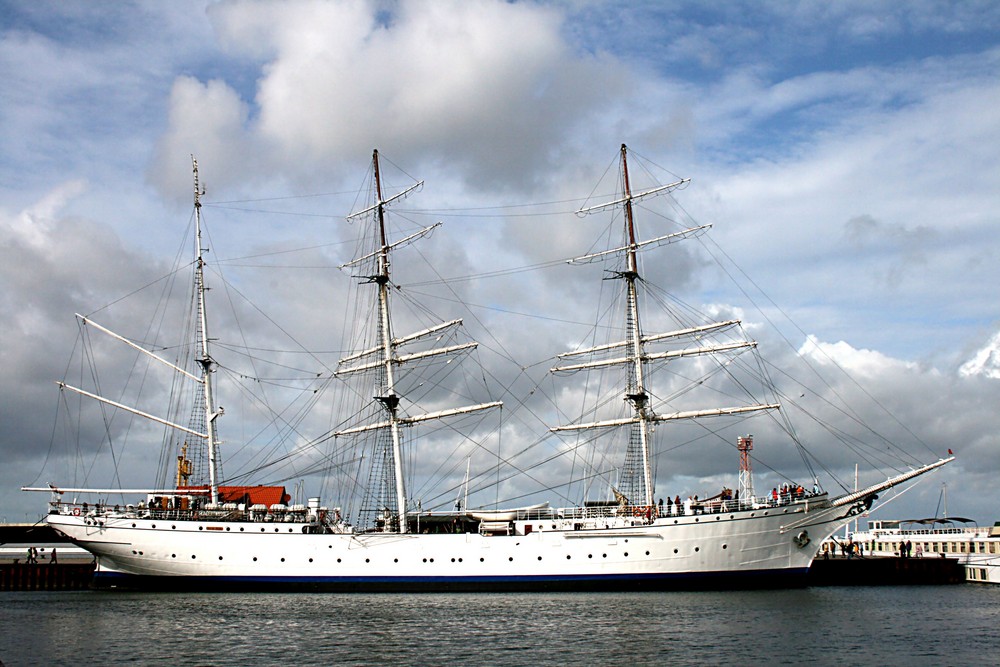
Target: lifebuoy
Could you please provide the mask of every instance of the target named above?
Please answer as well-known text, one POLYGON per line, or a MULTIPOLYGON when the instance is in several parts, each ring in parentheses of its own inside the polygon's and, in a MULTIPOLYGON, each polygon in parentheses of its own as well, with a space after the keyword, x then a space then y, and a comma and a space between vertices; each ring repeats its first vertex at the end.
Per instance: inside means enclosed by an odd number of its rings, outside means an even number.
POLYGON ((80 514, 80 508, 76 507, 74 508, 73 509, 73 515, 75 516, 79 516, 80 514))
POLYGON ((633 513, 635 517, 639 517, 643 516, 645 510, 641 507, 636 506, 638 507, 634 507, 633 513))

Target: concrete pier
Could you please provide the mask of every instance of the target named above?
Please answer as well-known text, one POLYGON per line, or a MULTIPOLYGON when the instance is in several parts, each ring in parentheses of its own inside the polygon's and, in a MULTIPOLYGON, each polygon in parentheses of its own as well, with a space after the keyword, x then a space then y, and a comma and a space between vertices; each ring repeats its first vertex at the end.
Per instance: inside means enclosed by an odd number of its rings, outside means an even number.
POLYGON ((36 564, 10 563, 0 565, 0 591, 42 590, 47 591, 88 589, 95 567, 93 563, 79 564, 36 564))
POLYGON ((920 558, 876 557, 856 557, 852 558, 834 557, 829 559, 817 558, 810 569, 808 580, 809 586, 871 586, 894 585, 936 585, 957 584, 966 582, 964 567, 957 559, 933 557, 920 558))

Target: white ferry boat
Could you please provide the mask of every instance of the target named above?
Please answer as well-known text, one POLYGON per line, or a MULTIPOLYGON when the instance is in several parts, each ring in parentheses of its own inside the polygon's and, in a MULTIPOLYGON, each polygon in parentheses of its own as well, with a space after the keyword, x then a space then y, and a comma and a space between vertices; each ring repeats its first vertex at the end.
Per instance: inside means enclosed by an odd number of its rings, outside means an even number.
POLYGON ((957 558, 964 565, 966 580, 970 582, 1000 584, 1000 521, 989 527, 979 526, 970 519, 959 517, 946 517, 908 520, 869 520, 867 530, 850 533, 847 538, 831 538, 838 543, 829 546, 839 548, 857 543, 865 555, 919 558, 936 557, 957 558))

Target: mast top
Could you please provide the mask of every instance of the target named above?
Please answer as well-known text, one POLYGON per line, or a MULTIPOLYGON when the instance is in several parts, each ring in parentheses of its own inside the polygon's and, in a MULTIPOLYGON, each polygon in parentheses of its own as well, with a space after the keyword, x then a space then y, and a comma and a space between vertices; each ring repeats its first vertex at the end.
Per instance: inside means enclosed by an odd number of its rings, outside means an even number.
POLYGON ((194 185, 194 205, 196 209, 200 210, 201 206, 200 199, 201 195, 205 194, 205 190, 200 187, 198 166, 197 159, 192 155, 191 157, 192 161, 192 165, 194 185))

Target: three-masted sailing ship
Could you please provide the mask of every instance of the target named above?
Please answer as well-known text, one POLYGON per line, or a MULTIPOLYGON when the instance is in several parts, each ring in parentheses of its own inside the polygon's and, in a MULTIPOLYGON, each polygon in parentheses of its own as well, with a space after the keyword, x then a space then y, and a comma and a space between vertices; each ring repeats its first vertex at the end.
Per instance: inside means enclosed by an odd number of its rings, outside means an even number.
MULTIPOLYGON (((623 213, 622 244, 577 258, 574 262, 613 262, 610 275, 622 289, 621 338, 566 352, 551 371, 561 377, 607 369, 622 378, 614 415, 606 404, 576 422, 550 427, 554 438, 584 433, 588 439, 625 430, 625 445, 611 501, 580 501, 574 506, 485 507, 426 512, 408 496, 406 466, 419 454, 409 447, 427 424, 502 410, 497 399, 422 411, 412 394, 421 386, 403 379, 409 368, 466 357, 477 343, 457 341, 462 320, 441 322, 411 333, 398 334, 393 312, 392 256, 401 247, 421 240, 433 226, 393 240, 386 222, 387 208, 420 185, 384 196, 377 150, 373 155, 374 198, 370 206, 350 216, 367 223, 367 241, 345 267, 370 294, 371 324, 362 328, 358 349, 341 359, 335 374, 345 382, 360 382, 355 392, 364 404, 357 417, 344 419, 334 438, 355 448, 371 470, 354 523, 318 498, 292 506, 282 486, 227 486, 219 475, 216 423, 222 414, 214 396, 200 220, 201 203, 195 162, 195 276, 198 350, 193 373, 125 340, 199 385, 200 427, 159 421, 182 431, 208 451, 208 484, 192 484, 186 454, 179 457, 176 488, 141 490, 52 488, 48 524, 97 557, 96 585, 141 588, 385 591, 652 589, 801 584, 820 544, 851 518, 866 510, 878 493, 946 464, 950 457, 913 468, 867 488, 835 497, 819 489, 792 488, 780 495, 756 495, 744 478, 739 493, 664 505, 655 501, 653 440, 664 435, 668 423, 779 410, 777 402, 662 411, 650 379, 652 367, 684 358, 737 354, 754 348, 754 342, 708 343, 714 333, 735 328, 737 321, 707 322, 662 333, 645 332, 639 253, 704 232, 700 227, 644 240, 638 236, 633 204, 685 184, 684 180, 633 193, 628 172, 628 150, 620 150, 621 195, 609 202, 580 210, 582 214, 613 210, 623 213), (110 504, 108 496, 141 492, 136 504, 110 504), (97 493, 97 501, 78 502, 84 493, 97 493)), ((63 383, 64 389, 158 420, 103 397, 63 383)), ((746 461, 752 444, 741 438, 740 451, 746 461)))

